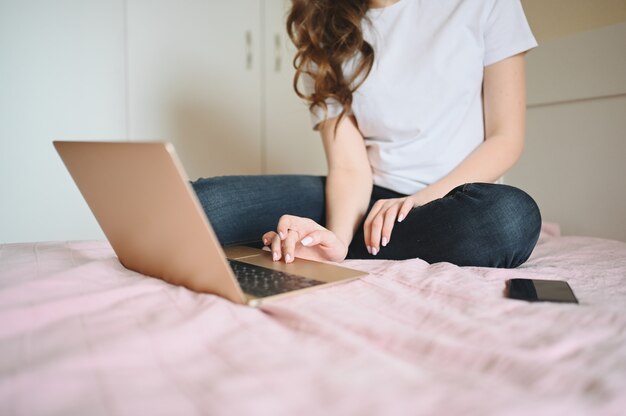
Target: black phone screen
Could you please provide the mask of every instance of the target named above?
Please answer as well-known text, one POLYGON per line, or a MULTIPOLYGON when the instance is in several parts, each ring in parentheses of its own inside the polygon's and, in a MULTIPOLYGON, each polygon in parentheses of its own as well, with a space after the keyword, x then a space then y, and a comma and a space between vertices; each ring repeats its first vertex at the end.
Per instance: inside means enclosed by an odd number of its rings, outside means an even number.
POLYGON ((510 279, 506 281, 505 296, 514 299, 524 300, 532 302, 541 301, 579 303, 568 283, 564 281, 529 279, 515 278, 517 279, 510 279))

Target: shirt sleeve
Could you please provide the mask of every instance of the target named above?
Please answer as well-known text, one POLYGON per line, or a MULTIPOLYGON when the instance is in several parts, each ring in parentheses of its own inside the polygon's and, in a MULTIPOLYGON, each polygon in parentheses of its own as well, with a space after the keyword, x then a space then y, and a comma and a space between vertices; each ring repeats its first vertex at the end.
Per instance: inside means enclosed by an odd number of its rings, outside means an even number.
MULTIPOLYGON (((343 109, 342 105, 337 101, 333 99, 326 99, 327 111, 326 115, 323 108, 317 107, 314 108, 310 111, 311 123, 314 130, 319 130, 319 125, 323 120, 334 118, 339 116, 343 109)), ((306 73, 302 73, 301 77, 301 83, 303 90, 306 95, 311 95, 314 91, 314 82, 311 76, 306 73)))
POLYGON ((533 35, 522 7, 520 0, 494 0, 494 3, 486 21, 486 26, 484 32, 484 42, 485 46, 484 61, 484 67, 517 54, 532 49, 538 45, 533 35))

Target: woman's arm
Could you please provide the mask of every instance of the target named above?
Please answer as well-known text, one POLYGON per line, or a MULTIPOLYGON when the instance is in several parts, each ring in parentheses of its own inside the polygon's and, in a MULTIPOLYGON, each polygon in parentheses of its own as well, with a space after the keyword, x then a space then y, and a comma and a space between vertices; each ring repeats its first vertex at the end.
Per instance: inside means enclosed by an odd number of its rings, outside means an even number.
POLYGON ((519 54, 486 67, 484 72, 483 93, 485 132, 485 141, 460 164, 446 176, 414 195, 415 205, 422 205, 435 199, 442 197, 458 185, 473 182, 494 182, 513 166, 521 155, 524 146, 526 101, 525 88, 524 54, 519 54))
POLYGON ((373 180, 364 142, 353 117, 344 117, 336 128, 338 118, 327 120, 320 125, 320 129, 328 165, 328 173, 326 183, 326 229, 310 219, 285 214, 279 221, 276 232, 270 231, 263 236, 264 245, 271 245, 274 261, 284 258, 286 263, 290 263, 297 257, 319 260, 341 261, 346 257, 350 243, 358 227, 366 214, 371 194, 373 180))
POLYGON ((524 54, 519 54, 485 67, 483 86, 485 141, 462 162, 446 176, 415 194, 402 198, 378 201, 367 217, 364 228, 366 246, 371 247, 373 254, 378 252, 381 244, 385 245, 391 238, 391 233, 396 220, 401 221, 414 206, 422 205, 442 197, 455 187, 469 182, 493 182, 503 175, 519 158, 523 149, 525 130, 525 89, 524 54))
POLYGON ((354 117, 344 117, 335 131, 337 118, 323 122, 320 129, 328 166, 328 173, 326 187, 326 227, 335 234, 348 247, 357 229, 367 212, 371 194, 373 182, 371 170, 363 138, 357 127, 354 117))

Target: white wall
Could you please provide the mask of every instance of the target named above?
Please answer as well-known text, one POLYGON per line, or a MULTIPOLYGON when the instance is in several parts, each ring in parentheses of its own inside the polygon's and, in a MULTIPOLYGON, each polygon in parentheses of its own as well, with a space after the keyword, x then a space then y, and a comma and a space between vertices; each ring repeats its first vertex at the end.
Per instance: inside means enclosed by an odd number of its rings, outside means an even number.
POLYGON ((126 137, 124 41, 124 0, 62 0, 50 1, 28 0, 0 0, 0 243, 57 239, 62 236, 73 239, 87 239, 101 236, 99 228, 53 148, 52 140, 113 139, 126 137))
POLYGON ((528 111, 526 148, 521 160, 505 177, 505 182, 522 187, 537 199, 545 220, 561 223, 563 234, 593 236, 626 240, 626 100, 626 22, 545 42, 527 56, 528 111))
POLYGON ((603 27, 621 23, 626 21, 626 0, 521 0, 527 17, 534 34, 540 43, 544 41, 558 38, 603 27))
POLYGON ((262 172, 261 111, 262 58, 260 44, 263 40, 261 7, 266 0, 184 0, 0 0, 0 243, 56 240, 101 239, 103 234, 52 146, 52 140, 166 140, 174 143, 190 178, 223 174, 258 174, 262 172))

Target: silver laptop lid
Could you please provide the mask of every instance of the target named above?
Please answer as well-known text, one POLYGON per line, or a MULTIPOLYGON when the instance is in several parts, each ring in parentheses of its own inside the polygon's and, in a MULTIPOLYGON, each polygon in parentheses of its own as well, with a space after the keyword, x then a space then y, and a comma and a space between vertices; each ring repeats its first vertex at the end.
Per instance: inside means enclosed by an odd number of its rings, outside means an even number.
POLYGON ((122 264, 129 269, 179 285, 198 292, 213 293, 240 304, 245 303, 246 299, 235 279, 225 257, 224 253, 190 185, 172 146, 164 143, 128 142, 70 142, 56 141, 54 145, 122 264))

